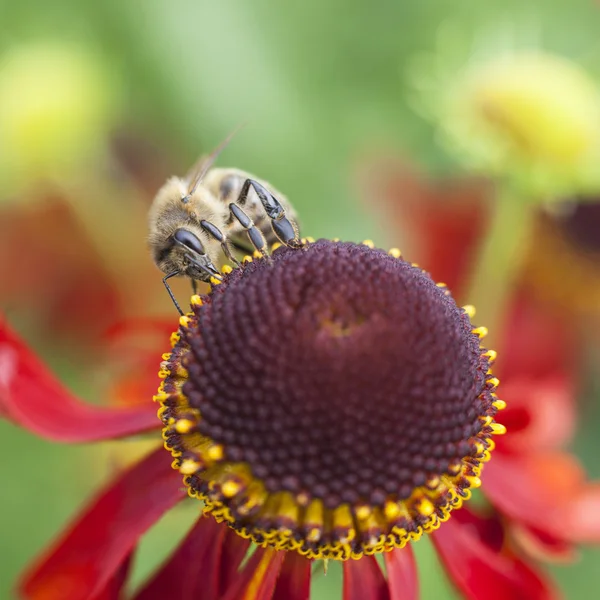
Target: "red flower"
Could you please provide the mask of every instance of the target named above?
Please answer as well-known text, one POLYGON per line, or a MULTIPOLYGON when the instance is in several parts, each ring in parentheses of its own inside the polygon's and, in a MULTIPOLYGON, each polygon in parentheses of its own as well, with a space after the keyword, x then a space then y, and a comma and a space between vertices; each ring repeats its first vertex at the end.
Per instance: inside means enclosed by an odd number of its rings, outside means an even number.
MULTIPOLYGON (((42 599, 117 598, 122 592, 132 554, 141 536, 163 513, 187 496, 181 485, 181 474, 171 468, 171 458, 162 448, 158 448, 111 483, 29 571, 23 581, 21 592, 25 597, 42 599)), ((294 551, 282 552, 261 546, 239 570, 250 543, 231 529, 202 516, 172 556, 135 597, 147 599, 162 597, 176 598, 309 598, 310 561, 294 551)), ((160 427, 167 433, 176 431, 186 436, 194 425, 177 426, 181 413, 162 413, 163 424, 155 418, 156 405, 142 401, 115 408, 102 408, 85 405, 68 393, 3 321, 0 326, 0 406, 7 418, 48 439, 63 442, 85 442, 128 435, 160 427)), ((431 536, 450 576, 468 598, 501 598, 546 599, 554 596, 551 586, 508 544, 510 527, 514 525, 535 527, 544 535, 558 537, 555 528, 539 530, 544 523, 510 507, 514 485, 507 489, 498 484, 490 499, 495 508, 505 502, 509 527, 499 520, 498 513, 481 514, 466 507, 451 513, 451 518, 431 536)), ((209 343, 211 333, 206 328, 225 329, 218 352, 233 357, 238 336, 245 336, 243 328, 250 324, 249 336, 261 340, 271 321, 263 311, 263 322, 251 318, 253 304, 229 334, 226 321, 217 318, 217 299, 207 298, 206 309, 197 308, 192 318, 184 319, 184 325, 165 367, 166 386, 159 395, 168 412, 170 384, 176 385, 182 368, 190 373, 190 381, 203 377, 200 367, 221 379, 219 368, 228 368, 230 361, 211 362, 210 354, 197 367, 179 358, 188 338, 192 344, 209 343), (194 319, 204 319, 202 337, 196 337, 194 319)), ((363 555, 360 560, 344 561, 344 600, 416 598, 418 593, 416 567, 410 545, 383 553, 388 572, 386 578, 369 550, 369 536, 352 551, 363 555)), ((522 468, 539 475, 543 470, 529 469, 528 459, 539 456, 531 445, 535 438, 530 425, 539 421, 532 416, 521 428, 522 451, 518 443, 499 450, 505 463, 491 475, 485 474, 486 484, 494 487, 511 461, 518 477, 522 468)), ((337 341, 356 331, 363 332, 364 315, 332 311, 322 320, 323 330, 334 342, 332 348, 337 355, 343 347, 337 341)), ((539 371, 527 362, 529 336, 511 338, 516 347, 509 359, 516 362, 520 356, 525 376, 537 377, 535 390, 552 385, 556 370, 539 371)), ((346 373, 348 398, 362 373, 378 372, 385 349, 377 348, 371 364, 368 354, 360 354, 361 368, 346 373)), ((348 287, 335 303, 336 310, 345 310, 348 298, 372 302, 370 291, 364 292, 364 278, 355 277, 343 281, 348 287)), ((327 242, 314 245, 320 271, 309 274, 316 282, 330 251, 327 242)), ((255 282, 256 289, 245 284, 246 295, 260 308, 261 292, 265 287, 255 282)), ((411 318, 400 321, 381 321, 381 340, 385 340, 391 325, 402 321, 402 327, 411 327, 411 318)), ((329 301, 337 289, 326 277, 324 298, 329 301)), ((175 452, 177 466, 185 473, 184 459, 192 461, 202 458, 179 457, 175 452)), ((235 274, 227 282, 232 295, 241 275, 235 274)), ((178 437, 167 436, 167 446, 177 451, 178 437)), ((383 260, 378 252, 360 250, 371 260, 383 260)), ((400 275, 421 278, 419 269, 403 267, 409 275, 400 275)), ((260 265, 248 271, 258 281, 263 269, 260 265)), ((224 502, 217 489, 217 496, 208 495, 209 503, 224 502)), ((428 509, 413 517, 426 521, 432 510, 428 509)), ((546 507, 562 511, 564 505, 548 502, 546 507)), ((391 393, 382 381, 382 402, 391 393)), ((231 470, 222 472, 220 485, 225 485, 231 470)), ((286 290, 288 302, 293 302, 293 287, 286 290)), ((419 296, 419 311, 430 310, 419 296)), ((201 485, 186 475, 186 486, 201 485)), ((130 393, 137 390, 146 394, 142 387, 126 386, 130 393)), ((275 256, 281 263, 285 257, 297 255, 281 253, 275 256)), ((165 326, 156 322, 154 329, 163 334, 165 326)), ((290 538, 285 534, 279 543, 284 548, 290 538)), ((392 421, 393 413, 386 409, 384 419, 392 421)), ((267 274, 273 288, 272 270, 269 266, 267 274)), ((445 296, 444 288, 437 288, 440 299, 445 296)), ((350 245, 348 257, 357 255, 350 245)), ((506 360, 504 377, 510 378, 506 360)), ((393 308, 383 295, 384 306, 393 308)), ((424 347, 437 343, 433 337, 424 347)), ((228 512, 226 518, 235 518, 234 512, 228 512)), ((389 338, 397 342, 401 337, 393 335, 389 338)), ((244 382, 252 389, 256 382, 244 382)), ((278 361, 277 352, 269 360, 278 361)), ((433 364, 427 356, 424 364, 433 364)), ((287 285, 297 284, 293 278, 287 285)), ((148 366, 144 357, 140 364, 148 366)), ((235 395, 226 402, 235 402, 235 395)), ((181 398, 178 391, 173 399, 181 398)), ((204 352, 200 346, 195 352, 204 352)))
MULTIPOLYGON (((550 307, 533 300, 526 285, 516 293, 510 306, 507 330, 502 337, 501 353, 495 369, 502 383, 502 397, 508 405, 501 417, 509 433, 498 440, 494 458, 485 469, 482 489, 494 511, 492 519, 502 518, 506 535, 523 551, 537 559, 564 560, 573 557, 576 543, 600 543, 600 483, 587 481, 583 469, 575 457, 562 449, 573 437, 576 422, 576 369, 579 347, 576 329, 550 307)), ((459 299, 464 294, 489 217, 489 186, 482 182, 463 180, 428 182, 406 164, 385 165, 370 176, 371 184, 377 186, 377 193, 370 192, 369 197, 379 198, 385 214, 392 214, 391 228, 402 229, 409 223, 411 239, 418 250, 421 265, 436 277, 448 282, 459 299)))

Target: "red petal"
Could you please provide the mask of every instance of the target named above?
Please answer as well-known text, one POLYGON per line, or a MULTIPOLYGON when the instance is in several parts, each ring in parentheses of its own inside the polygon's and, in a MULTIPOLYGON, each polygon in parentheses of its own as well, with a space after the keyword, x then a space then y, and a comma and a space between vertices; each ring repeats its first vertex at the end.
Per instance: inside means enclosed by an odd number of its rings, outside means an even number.
POLYGON ((120 600, 123 596, 125 586, 131 567, 133 554, 131 552, 122 563, 103 589, 93 597, 93 600, 120 600))
POLYGON ((538 378, 534 378, 523 375, 501 378, 500 397, 507 402, 507 408, 498 415, 498 420, 507 427, 508 434, 496 440, 498 452, 514 454, 521 454, 557 448, 566 443, 572 438, 576 424, 576 398, 574 380, 569 373, 557 373, 538 378))
POLYGON ((529 296, 524 293, 520 293, 513 299, 497 367, 493 370, 499 374, 500 379, 521 375, 537 379, 558 373, 571 372, 571 367, 576 364, 580 347, 577 331, 562 314, 557 314, 538 302, 532 302, 529 296))
POLYGON ((38 358, 12 330, 0 315, 0 413, 24 428, 46 439, 64 442, 84 442, 130 435, 160 427, 160 422, 156 416, 157 407, 150 400, 144 405, 123 409, 102 408, 84 403, 67 391, 38 358))
POLYGON ((250 541, 243 538, 227 527, 227 533, 224 540, 221 555, 219 581, 219 597, 221 597, 237 577, 239 566, 247 555, 250 545, 250 541))
POLYGON ((343 600, 390 600, 390 595, 386 580, 374 556, 364 556, 357 560, 348 560, 343 563, 344 582, 343 583, 343 600))
POLYGON ((527 556, 535 559, 540 562, 548 562, 565 563, 572 562, 577 559, 578 554, 574 545, 549 533, 516 521, 510 521, 509 525, 511 537, 527 556))
POLYGON ((181 484, 181 475, 170 467, 171 457, 164 449, 159 448, 129 470, 120 475, 69 528, 29 573, 25 575, 22 587, 23 597, 38 600, 88 600, 105 586, 146 530, 166 511, 186 496, 181 484))
POLYGON ((411 545, 410 544, 403 548, 391 551, 384 554, 387 572, 388 583, 390 591, 390 600, 418 600, 419 596, 418 589, 418 578, 417 567, 411 545))
POLYGON ((286 553, 282 551, 277 551, 270 548, 266 549, 258 548, 247 562, 245 567, 220 600, 270 600, 286 553))
POLYGON ((283 564, 272 599, 273 600, 309 600, 310 596, 311 566, 312 562, 307 559, 296 552, 287 552, 283 564))
POLYGON ((568 454, 556 452, 547 452, 526 456, 510 456, 503 454, 496 455, 483 471, 482 479, 484 492, 496 508, 509 517, 562 539, 572 539, 573 534, 566 525, 564 521, 572 511, 577 500, 586 488, 583 470, 575 458, 568 454))
MULTIPOLYGON (((158 598, 169 598, 169 600, 192 600, 199 598, 206 600, 217 600, 220 595, 220 573, 222 569, 222 562, 231 557, 222 555, 226 537, 233 536, 245 542, 224 523, 218 523, 211 517, 201 516, 184 540, 168 560, 136 596, 136 600, 154 600, 158 598)), ((228 564, 228 568, 236 573, 246 552, 235 556, 234 563, 228 564)), ((245 547, 246 551, 248 547, 247 541, 245 547)))
POLYGON ((468 600, 546 600, 557 598, 557 594, 549 583, 518 557, 508 553, 502 553, 493 549, 479 537, 476 523, 478 517, 465 508, 458 511, 432 535, 433 542, 451 579, 468 600))
POLYGON ((563 525, 566 531, 569 532, 569 539, 580 542, 595 543, 600 542, 600 483, 593 483, 585 486, 571 503, 569 510, 565 511, 563 525))

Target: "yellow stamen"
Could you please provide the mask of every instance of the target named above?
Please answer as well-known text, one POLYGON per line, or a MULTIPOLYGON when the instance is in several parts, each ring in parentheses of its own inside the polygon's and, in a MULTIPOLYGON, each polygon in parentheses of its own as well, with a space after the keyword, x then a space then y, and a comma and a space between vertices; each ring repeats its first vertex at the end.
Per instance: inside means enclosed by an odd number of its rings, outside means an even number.
POLYGON ((195 473, 201 468, 201 464, 197 462, 190 459, 185 459, 181 464, 179 468, 180 473, 184 475, 191 475, 195 473))
POLYGON ((488 330, 486 327, 482 326, 473 329, 472 332, 480 338, 484 338, 488 334, 488 330))
POLYGON ((490 426, 492 429, 493 434, 498 435, 504 435, 507 431, 506 427, 503 425, 499 423, 492 423, 490 426))
POLYGON ((475 316, 476 312, 476 310, 475 306, 471 305, 466 305, 462 307, 463 309, 469 317, 471 319, 475 316))
POLYGON ((194 422, 188 419, 179 419, 175 424, 175 429, 178 433, 182 434, 186 434, 190 432, 194 426, 194 422))
POLYGON ((401 253, 400 249, 396 248, 392 248, 388 251, 388 255, 389 254, 395 258, 399 258, 401 257, 401 253))

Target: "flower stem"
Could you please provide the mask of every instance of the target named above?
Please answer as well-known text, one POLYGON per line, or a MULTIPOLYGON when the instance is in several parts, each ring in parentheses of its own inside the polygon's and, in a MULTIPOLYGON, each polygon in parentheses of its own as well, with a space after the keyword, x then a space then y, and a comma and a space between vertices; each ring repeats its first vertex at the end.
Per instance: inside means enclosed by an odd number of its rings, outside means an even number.
POLYGON ((479 258, 471 283, 469 298, 477 308, 479 321, 489 328, 492 347, 497 347, 500 340, 506 314, 507 305, 515 286, 515 281, 521 270, 525 248, 533 216, 533 206, 527 202, 527 198, 507 182, 499 184, 491 222, 480 251, 479 258))

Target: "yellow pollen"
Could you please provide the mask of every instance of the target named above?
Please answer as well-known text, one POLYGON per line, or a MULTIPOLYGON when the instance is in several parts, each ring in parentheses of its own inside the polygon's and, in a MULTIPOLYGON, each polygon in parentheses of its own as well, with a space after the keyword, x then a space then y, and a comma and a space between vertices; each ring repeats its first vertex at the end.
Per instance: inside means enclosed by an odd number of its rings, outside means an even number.
POLYGON ((466 479, 469 483, 471 488, 478 488, 480 487, 482 482, 480 478, 476 476, 466 476, 466 479))
POLYGON ((364 520, 368 519, 371 514, 371 510, 369 506, 362 505, 355 508, 355 514, 358 520, 364 520))
POLYGON ((435 506, 430 500, 426 498, 422 498, 416 507, 417 512, 426 517, 430 516, 435 510, 435 506))
POLYGON ((308 235, 305 239, 306 242, 310 243, 314 243, 315 241, 313 237, 309 236, 308 235))
POLYGON ((499 423, 492 423, 490 426, 492 429, 493 434, 498 435, 504 435, 507 431, 506 427, 503 425, 499 423))
POLYGON ((272 244, 271 249, 272 252, 276 250, 277 249, 283 245, 279 242, 276 242, 272 244))
POLYGON ((448 287, 447 286, 447 284, 443 282, 440 282, 436 283, 436 286, 442 288, 448 287))
POLYGON ((173 347, 179 342, 180 338, 180 336, 178 332, 173 332, 170 337, 170 341, 171 347, 173 347))
POLYGON ((486 327, 482 326, 476 328, 471 331, 480 338, 484 338, 488 333, 488 329, 486 327))
POLYGON ((202 298, 198 295, 196 294, 192 296, 190 302, 191 304, 197 306, 201 306, 203 303, 202 298))
POLYGON ((190 459, 185 459, 181 464, 179 468, 180 473, 184 475, 191 475, 197 472, 201 466, 199 463, 190 459))
POLYGON ((207 452, 207 456, 213 461, 217 462, 222 460, 224 454, 223 451, 223 445, 213 445, 208 448, 207 452))
POLYGON ((489 357, 490 360, 493 361, 497 358, 497 352, 494 350, 489 350, 483 355, 489 357))
POLYGON ((239 493, 242 488, 242 486, 239 482, 232 479, 229 479, 223 483, 221 489, 221 493, 227 498, 231 498, 235 496, 239 493))
POLYGON ((435 489, 439 486, 440 482, 440 477, 438 476, 431 476, 426 482, 426 486, 431 489, 435 489))
POLYGON ((185 315, 184 315, 180 317, 179 322, 181 326, 185 328, 186 327, 189 325, 190 321, 190 317, 185 315))
POLYGON ((213 276, 211 276, 210 281, 210 283, 214 286, 216 286, 220 284, 221 282, 220 280, 213 276))
POLYGON ((188 419, 179 419, 175 424, 175 430, 181 434, 185 434, 189 433, 194 426, 194 422, 188 419))
POLYGON ((390 521, 392 521, 398 517, 401 513, 400 508, 396 502, 389 501, 384 504, 384 513, 386 518, 390 521))
POLYGON ((395 258, 399 258, 401 257, 401 253, 400 249, 396 248, 391 248, 388 253, 389 254, 395 258))
POLYGON ((506 408, 506 402, 500 399, 493 401, 493 406, 498 410, 502 410, 506 408))
POLYGON ((492 385, 492 386, 496 387, 498 386, 500 382, 498 378, 497 377, 493 377, 489 379, 486 381, 492 385))
POLYGON ((471 320, 474 317, 476 313, 476 308, 472 305, 466 305, 462 307, 471 320))
POLYGON ((245 255, 242 260, 243 263, 249 263, 253 260, 251 256, 247 255, 245 255))
POLYGON ((223 266, 222 264, 221 271, 222 273, 227 274, 231 273, 233 270, 233 269, 230 265, 226 264, 224 264, 223 266))
POLYGON ((362 241, 362 244, 370 248, 374 248, 374 243, 372 240, 368 239, 362 241))

